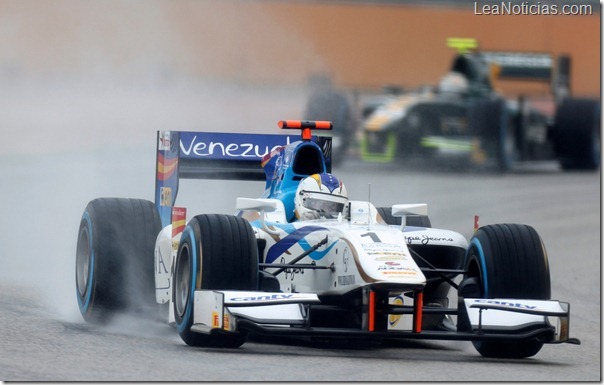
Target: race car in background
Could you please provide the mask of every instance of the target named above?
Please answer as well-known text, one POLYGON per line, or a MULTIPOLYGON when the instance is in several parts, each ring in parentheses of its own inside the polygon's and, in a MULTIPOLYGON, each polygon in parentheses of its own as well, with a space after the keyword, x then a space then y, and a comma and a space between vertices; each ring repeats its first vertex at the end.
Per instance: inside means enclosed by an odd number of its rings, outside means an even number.
POLYGON ((597 170, 600 164, 600 100, 570 98, 570 56, 561 56, 556 59, 550 54, 534 53, 478 51, 475 39, 449 39, 448 44, 459 52, 453 61, 450 70, 435 87, 425 87, 409 92, 395 92, 370 99, 362 108, 361 137, 361 156, 363 160, 373 162, 397 162, 409 158, 456 160, 462 165, 494 167, 502 171, 510 170, 517 162, 537 160, 559 160, 562 169, 597 170), (494 90, 494 81, 506 79, 550 82, 554 91, 549 109, 522 96, 510 101, 494 90))
POLYGON ((547 343, 580 343, 569 335, 569 304, 551 299, 551 285, 546 251, 535 229, 523 224, 498 224, 479 227, 469 241, 454 231, 432 228, 426 204, 397 204, 390 207, 376 207, 370 202, 349 199, 344 183, 330 172, 329 138, 312 135, 311 129, 331 129, 331 122, 281 121, 280 127, 302 129, 302 138, 282 135, 227 134, 167 131, 158 133, 155 203, 143 199, 99 198, 88 203, 80 222, 76 256, 76 295, 80 312, 87 322, 104 322, 121 312, 157 315, 175 327, 186 345, 237 348, 252 334, 306 338, 375 340, 408 339, 471 341, 482 356, 523 358, 533 356, 547 343), (266 192, 259 198, 237 198, 235 215, 199 213, 186 222, 186 208, 174 206, 181 178, 263 180, 266 192))

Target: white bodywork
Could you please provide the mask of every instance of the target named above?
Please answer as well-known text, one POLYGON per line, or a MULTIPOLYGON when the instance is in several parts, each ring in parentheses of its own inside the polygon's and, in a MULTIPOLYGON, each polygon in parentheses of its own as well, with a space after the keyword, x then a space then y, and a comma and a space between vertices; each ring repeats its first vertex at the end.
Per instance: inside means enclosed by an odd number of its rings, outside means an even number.
MULTIPOLYGON (((246 319, 258 324, 287 327, 304 325, 307 319, 306 305, 320 303, 318 295, 341 294, 370 285, 384 285, 388 287, 390 304, 413 306, 413 296, 404 294, 423 289, 427 279, 414 261, 408 246, 415 244, 461 248, 466 249, 468 244, 463 236, 455 232, 437 229, 405 226, 405 215, 427 215, 427 204, 393 205, 391 215, 402 217, 402 226, 384 225, 374 205, 364 201, 351 201, 348 218, 324 219, 287 223, 283 203, 275 199, 260 199, 238 198, 237 207, 250 222, 257 238, 267 241, 261 260, 276 267, 265 267, 265 271, 274 274, 279 281, 281 292, 195 290, 194 295, 193 332, 208 333, 213 329, 237 331, 237 319, 246 319), (307 251, 307 257, 298 258, 307 251)), ((557 341, 568 338, 568 304, 554 301, 499 299, 466 299, 465 305, 472 329, 497 330, 516 329, 535 324, 554 325, 557 341)), ((172 278, 180 234, 172 234, 172 226, 167 226, 158 234, 155 250, 156 299, 158 303, 169 303, 169 322, 174 323, 172 300, 173 283, 172 278)), ((413 316, 389 315, 388 330, 413 331, 413 316)))
MULTIPOLYGON (((277 275, 283 292, 293 293, 297 292, 314 293, 345 292, 369 283, 386 282, 399 284, 403 287, 411 288, 425 285, 426 278, 414 261, 408 248, 408 244, 425 242, 429 238, 433 244, 466 248, 468 243, 462 235, 450 231, 422 228, 415 228, 408 237, 399 227, 386 225, 378 221, 378 213, 373 204, 363 201, 350 201, 350 220, 340 217, 336 219, 323 219, 286 223, 281 201, 274 199, 239 199, 237 209, 262 211, 251 218, 256 237, 266 241, 265 263, 286 264, 290 263, 309 248, 327 238, 326 242, 310 255, 297 263, 307 264, 311 263, 324 269, 309 270, 289 268, 277 275), (279 244, 288 238, 292 239, 290 246, 279 248, 279 244), (280 249, 276 256, 272 253, 275 249, 280 249)), ((399 216, 414 214, 427 215, 427 205, 423 204, 393 206, 393 214, 399 216)), ((275 273, 279 267, 265 269, 271 273, 275 273)))
MULTIPOLYGON (((270 273, 282 272, 276 275, 283 293, 287 294, 312 293, 327 293, 340 294, 369 284, 382 283, 396 285, 400 289, 389 299, 391 303, 411 305, 414 301, 410 298, 404 298, 402 294, 424 286, 426 278, 414 261, 407 244, 430 244, 463 248, 467 248, 467 240, 461 235, 451 231, 428 228, 405 228, 405 215, 427 215, 427 204, 393 205, 392 216, 403 216, 401 227, 384 224, 373 204, 365 201, 350 201, 349 218, 325 219, 287 223, 283 203, 276 199, 262 199, 238 198, 236 208, 242 210, 252 224, 256 238, 266 240, 265 255, 260 258, 265 262, 279 265, 288 264, 311 247, 322 241, 326 242, 308 256, 296 263, 316 265, 320 269, 276 268, 265 268, 270 273), (285 247, 280 246, 287 239, 291 239, 290 243, 285 247), (272 251, 280 250, 276 256, 272 251)), ((172 294, 173 285, 172 276, 180 234, 173 238, 171 225, 164 228, 157 237, 155 253, 156 302, 169 304, 169 320, 173 323, 172 294)), ((402 316, 391 316, 391 327, 401 327, 406 322, 399 322, 402 316)), ((275 319, 282 319, 287 305, 274 314, 275 319)), ((196 306, 212 301, 199 299, 196 294, 196 306)), ((204 318, 203 324, 209 320, 204 318)))
POLYGON ((537 324, 549 324, 555 327, 555 341, 563 341, 569 339, 569 304, 553 300, 529 300, 507 299, 478 299, 466 298, 464 301, 471 325, 474 330, 491 330, 489 331, 518 329, 527 326, 537 324))

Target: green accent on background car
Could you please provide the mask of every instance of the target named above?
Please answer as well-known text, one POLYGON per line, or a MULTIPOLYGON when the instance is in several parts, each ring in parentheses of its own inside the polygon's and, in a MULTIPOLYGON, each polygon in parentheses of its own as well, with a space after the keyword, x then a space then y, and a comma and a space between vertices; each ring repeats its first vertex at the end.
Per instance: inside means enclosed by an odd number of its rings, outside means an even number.
POLYGON ((361 156, 364 161, 372 162, 387 163, 392 162, 394 158, 396 147, 396 132, 390 132, 387 134, 384 152, 370 152, 369 147, 367 136, 369 133, 365 132, 361 140, 361 156))
POLYGON ((476 39, 472 38, 447 38, 447 47, 456 49, 459 54, 463 54, 474 49, 478 48, 478 43, 476 39))
POLYGON ((473 149, 472 141, 468 139, 450 139, 442 137, 430 136, 422 137, 420 143, 422 147, 431 148, 435 148, 455 151, 464 152, 471 152, 473 149))

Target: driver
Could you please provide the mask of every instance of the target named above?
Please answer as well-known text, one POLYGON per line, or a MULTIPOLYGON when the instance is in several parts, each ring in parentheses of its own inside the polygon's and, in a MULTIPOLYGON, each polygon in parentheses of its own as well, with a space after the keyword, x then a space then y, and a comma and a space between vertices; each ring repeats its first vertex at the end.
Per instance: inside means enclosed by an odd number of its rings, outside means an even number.
POLYGON ((339 214, 343 214, 344 209, 348 203, 348 197, 346 188, 340 179, 329 173, 312 174, 300 182, 295 195, 294 201, 296 218, 304 220, 324 218, 337 218, 339 214))
POLYGON ((441 78, 439 85, 439 91, 443 93, 458 94, 462 94, 468 91, 469 87, 469 83, 467 78, 462 74, 458 72, 449 72, 441 78))

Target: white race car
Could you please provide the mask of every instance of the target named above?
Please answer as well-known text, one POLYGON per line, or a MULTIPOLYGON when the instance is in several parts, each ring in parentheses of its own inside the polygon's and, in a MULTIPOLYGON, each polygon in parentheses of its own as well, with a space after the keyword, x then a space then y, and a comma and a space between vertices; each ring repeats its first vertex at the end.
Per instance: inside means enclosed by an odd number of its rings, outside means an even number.
POLYGON ((569 335, 569 304, 550 299, 550 279, 546 251, 537 232, 530 225, 500 224, 479 227, 469 242, 457 232, 431 228, 426 204, 400 204, 387 208, 374 206, 371 202, 349 200, 344 184, 330 172, 330 139, 312 135, 311 129, 331 129, 331 122, 281 121, 280 127, 302 129, 302 138, 284 135, 226 134, 172 131, 158 132, 155 204, 141 199, 101 198, 91 201, 85 209, 79 230, 76 263, 76 291, 80 311, 87 322, 103 322, 120 312, 163 311, 163 318, 175 326, 185 343, 195 346, 239 347, 251 333, 269 336, 281 336, 376 340, 401 339, 470 340, 483 357, 533 357, 545 343, 580 343, 569 335), (266 180, 266 190, 261 198, 237 198, 236 215, 200 214, 186 222, 186 209, 175 205, 180 178, 266 180))

